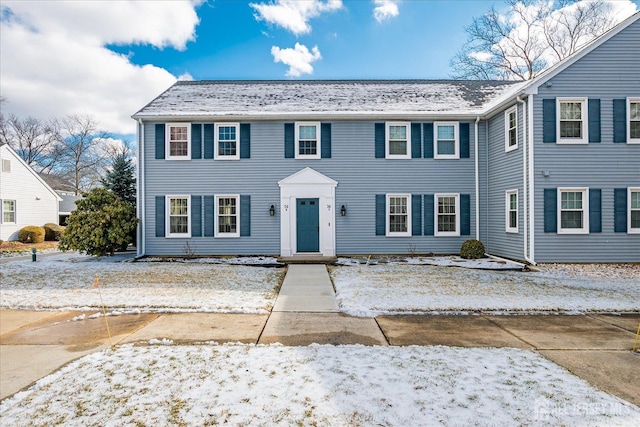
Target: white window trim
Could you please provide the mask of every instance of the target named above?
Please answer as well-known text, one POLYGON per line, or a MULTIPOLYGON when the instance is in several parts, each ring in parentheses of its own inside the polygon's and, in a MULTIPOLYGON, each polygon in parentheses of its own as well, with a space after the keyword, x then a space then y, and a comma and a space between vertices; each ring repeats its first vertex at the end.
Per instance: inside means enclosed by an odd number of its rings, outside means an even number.
POLYGON ((505 152, 513 151, 517 149, 519 145, 518 124, 517 106, 514 106, 505 111, 505 152), (516 134, 516 144, 512 146, 509 145, 510 141, 510 115, 515 112, 516 120, 515 132, 516 134))
POLYGON ((191 160, 191 123, 178 122, 180 123, 166 123, 165 128, 165 158, 168 160, 191 160), (170 131, 172 127, 182 127, 187 126, 187 154, 184 156, 172 156, 170 148, 170 131))
POLYGON ((556 138, 557 144, 565 144, 569 145, 574 144, 588 144, 589 139, 588 132, 588 111, 587 98, 556 98, 556 131, 557 133, 556 138), (581 115, 582 137, 581 139, 573 138, 561 138, 560 120, 561 116, 561 103, 565 103, 568 102, 581 103, 581 115))
POLYGON ((191 222, 191 195, 165 195, 165 226, 166 232, 165 234, 166 238, 190 238, 191 236, 192 225, 191 222), (171 199, 187 199, 187 209, 188 231, 187 233, 171 233, 170 220, 171 215, 170 214, 171 205, 170 202, 171 199))
POLYGON ((626 105, 626 128, 627 134, 626 136, 628 144, 640 144, 640 138, 631 138, 631 109, 630 107, 632 102, 635 103, 640 103, 640 98, 634 97, 628 97, 626 105))
POLYGON ((460 193, 439 193, 434 195, 434 236, 453 237, 460 236, 460 218, 461 214, 460 209, 460 193), (441 197, 455 197, 456 231, 454 232, 442 232, 438 231, 438 199, 441 197))
POLYGON ((640 187, 628 187, 627 190, 627 233, 630 234, 640 234, 640 228, 631 228, 631 193, 634 192, 640 192, 640 187))
POLYGON ((557 234, 589 234, 589 187, 563 187, 557 189, 557 234), (564 192, 582 192, 583 194, 582 204, 583 220, 583 227, 580 229, 563 229, 561 226, 561 215, 562 211, 561 206, 562 201, 560 196, 564 192))
POLYGON ((240 238, 240 194, 221 194, 219 195, 215 195, 214 212, 214 238, 240 238), (219 201, 223 198, 236 198, 236 233, 223 233, 219 232, 219 201))
POLYGON ((320 122, 295 122, 295 159, 321 159, 321 135, 320 122), (316 146, 317 150, 315 155, 301 155, 299 152, 300 145, 299 144, 299 130, 300 126, 315 126, 316 128, 317 145, 316 146))
POLYGON ((460 143, 459 126, 459 122, 434 122, 434 159, 460 159, 460 143), (454 145, 454 154, 439 154, 438 149, 438 126, 451 126, 454 125, 454 134, 455 138, 454 145))
POLYGON ((215 123, 214 130, 214 160, 240 160, 240 124, 236 122, 232 123, 215 123), (219 127, 236 127, 236 155, 219 155, 219 127))
POLYGON ((16 224, 17 222, 17 200, 13 199, 4 199, 0 200, 0 223, 5 224, 16 224), (14 221, 10 222, 5 222, 4 219, 4 202, 6 201, 12 201, 14 209, 13 208, 14 217, 14 221))
POLYGON ((508 233, 519 233, 519 196, 517 188, 512 190, 507 190, 505 193, 505 231, 508 233), (510 196, 515 194, 516 198, 516 210, 515 208, 516 216, 516 226, 511 228, 510 223, 510 210, 511 212, 510 196))
POLYGON ((386 205, 385 218, 386 226, 386 237, 410 237, 412 234, 412 201, 411 194, 396 193, 394 194, 386 194, 386 205), (407 232, 390 232, 390 198, 398 198, 403 197, 407 199, 407 232))
POLYGON ((411 122, 385 122, 385 159, 411 159, 411 122), (406 147, 406 154, 390 154, 390 141, 389 128, 392 126, 405 126, 407 130, 406 133, 407 140, 406 147))

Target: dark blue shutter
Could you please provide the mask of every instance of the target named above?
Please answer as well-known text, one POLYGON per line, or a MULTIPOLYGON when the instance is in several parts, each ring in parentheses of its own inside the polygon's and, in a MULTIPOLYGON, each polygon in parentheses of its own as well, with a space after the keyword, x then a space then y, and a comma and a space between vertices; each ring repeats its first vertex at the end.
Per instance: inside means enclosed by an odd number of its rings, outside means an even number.
POLYGON ((295 136, 294 123, 284 123, 284 158, 295 158, 295 136))
POLYGON ((424 158, 434 158, 434 127, 433 123, 425 123, 423 126, 423 134, 424 154, 424 158))
POLYGON ((156 237, 165 237, 165 196, 155 196, 155 233, 156 237))
POLYGON ((459 123, 459 130, 460 136, 459 134, 460 150, 460 158, 470 158, 470 123, 459 123))
POLYGON ((382 194, 377 194, 375 201, 375 207, 376 229, 376 235, 381 236, 386 235, 386 195, 382 194))
POLYGON ((588 123, 589 143, 601 143, 601 120, 600 103, 600 99, 588 99, 588 123))
POLYGON ((422 235, 422 195, 411 195, 412 209, 412 236, 418 236, 422 235))
MULTIPOLYGON (((613 99, 613 143, 626 143, 627 137, 627 128, 626 99, 613 99)), ((625 230, 626 232, 626 225, 625 230)))
POLYGON ((544 189, 544 232, 548 232, 553 233, 557 232, 557 188, 551 188, 549 189, 544 189))
POLYGON ((332 142, 331 135, 331 123, 321 123, 321 158, 331 158, 331 148, 332 150, 331 143, 332 142))
POLYGON ((165 159, 165 124, 155 124, 155 159, 165 159))
POLYGON ((424 197, 424 235, 433 236, 434 234, 434 194, 425 194, 424 197))
POLYGON ((191 159, 198 159, 202 158, 202 134, 201 130, 202 124, 191 124, 191 159))
POLYGON ((385 158, 385 141, 386 137, 385 136, 386 132, 385 127, 385 123, 375 123, 375 158, 385 158))
POLYGON ((602 231, 601 210, 601 189, 593 189, 589 188, 589 233, 599 233, 602 231))
POLYGON ((470 194, 460 194, 460 235, 471 235, 471 213, 470 194))
POLYGON ((250 158, 250 123, 240 123, 240 159, 246 159, 250 158))
POLYGON ((543 143, 556 143, 556 102, 555 97, 551 99, 543 99, 543 143))
POLYGON ((191 228, 192 226, 191 235, 193 237, 202 237, 202 196, 197 196, 191 195, 191 228))
POLYGON ((411 123, 411 158, 421 158, 422 154, 422 134, 421 136, 422 125, 419 123, 411 123))
POLYGON ((627 232, 627 188, 615 188, 614 191, 614 232, 627 232))
POLYGON ((250 195, 240 195, 240 236, 250 236, 250 195))
POLYGON ((215 201, 214 196, 204 196, 204 237, 214 237, 215 215, 215 207, 214 205, 215 201))
POLYGON ((204 159, 214 159, 214 135, 215 129, 214 124, 204 124, 204 159))

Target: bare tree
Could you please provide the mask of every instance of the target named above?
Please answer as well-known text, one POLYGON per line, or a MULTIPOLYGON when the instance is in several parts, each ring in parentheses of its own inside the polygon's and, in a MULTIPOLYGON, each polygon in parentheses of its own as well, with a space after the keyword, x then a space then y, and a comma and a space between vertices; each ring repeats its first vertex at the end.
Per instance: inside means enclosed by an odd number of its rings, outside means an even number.
POLYGON ((599 36, 616 24, 610 5, 602 0, 589 1, 563 0, 556 2, 545 0, 507 0, 507 12, 501 13, 493 6, 483 17, 475 18, 470 26, 465 29, 468 34, 468 40, 449 63, 453 69, 452 78, 464 79, 530 80, 549 66, 565 58, 575 52, 581 46, 599 36))
POLYGON ((7 118, 0 114, 0 137, 2 141, 7 143, 20 155, 23 160, 38 172, 49 173, 55 166, 59 152, 56 146, 59 140, 57 132, 54 126, 50 123, 33 117, 29 117, 22 119, 12 115, 7 118))

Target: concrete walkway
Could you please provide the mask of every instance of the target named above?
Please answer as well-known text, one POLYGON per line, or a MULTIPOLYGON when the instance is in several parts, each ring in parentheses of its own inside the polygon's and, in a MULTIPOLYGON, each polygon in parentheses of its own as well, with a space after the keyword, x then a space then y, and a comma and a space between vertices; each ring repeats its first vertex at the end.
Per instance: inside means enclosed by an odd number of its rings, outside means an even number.
POLYGON ((297 312, 328 313, 339 313, 339 308, 336 302, 334 289, 325 264, 293 264, 288 266, 287 272, 280 291, 273 308, 272 312, 297 312))

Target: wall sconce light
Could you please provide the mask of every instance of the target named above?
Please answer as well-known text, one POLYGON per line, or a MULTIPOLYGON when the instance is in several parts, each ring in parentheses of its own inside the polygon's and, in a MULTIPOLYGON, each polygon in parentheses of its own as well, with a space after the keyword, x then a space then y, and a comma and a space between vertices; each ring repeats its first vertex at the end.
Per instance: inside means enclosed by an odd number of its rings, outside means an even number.
POLYGON ((269 211, 269 215, 271 216, 275 216, 275 206, 273 205, 271 205, 269 211))
POLYGON ((345 205, 342 205, 340 211, 340 215, 344 217, 345 216, 346 216, 347 211, 345 205))

